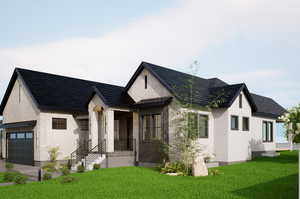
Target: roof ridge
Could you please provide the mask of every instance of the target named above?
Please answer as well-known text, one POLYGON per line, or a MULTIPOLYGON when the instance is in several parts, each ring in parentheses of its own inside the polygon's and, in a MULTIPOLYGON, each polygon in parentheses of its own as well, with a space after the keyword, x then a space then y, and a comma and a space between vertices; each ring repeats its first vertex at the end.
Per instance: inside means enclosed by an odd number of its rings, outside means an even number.
POLYGON ((38 73, 46 75, 50 75, 64 78, 75 80, 88 82, 92 83, 101 84, 112 86, 123 88, 125 88, 125 87, 117 85, 111 84, 100 82, 93 81, 85 79, 78 78, 62 75, 51 73, 44 72, 40 71, 33 70, 17 67, 16 66, 15 70, 20 71, 20 70, 27 71, 31 72, 38 73))
POLYGON ((236 84, 230 84, 222 86, 212 87, 211 86, 211 90, 213 88, 221 88, 225 87, 236 86, 241 85, 239 86, 246 85, 245 83, 238 83, 236 84))

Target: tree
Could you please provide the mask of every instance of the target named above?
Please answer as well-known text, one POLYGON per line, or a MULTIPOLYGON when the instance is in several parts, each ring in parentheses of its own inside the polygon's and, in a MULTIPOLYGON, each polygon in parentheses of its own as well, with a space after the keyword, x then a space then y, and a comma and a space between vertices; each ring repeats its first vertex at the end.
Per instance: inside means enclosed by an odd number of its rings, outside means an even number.
POLYGON ((290 144, 290 151, 294 150, 293 149, 293 143, 296 136, 300 134, 300 104, 292 108, 286 113, 282 116, 280 118, 284 123, 284 125, 286 129, 286 137, 287 137, 290 144))

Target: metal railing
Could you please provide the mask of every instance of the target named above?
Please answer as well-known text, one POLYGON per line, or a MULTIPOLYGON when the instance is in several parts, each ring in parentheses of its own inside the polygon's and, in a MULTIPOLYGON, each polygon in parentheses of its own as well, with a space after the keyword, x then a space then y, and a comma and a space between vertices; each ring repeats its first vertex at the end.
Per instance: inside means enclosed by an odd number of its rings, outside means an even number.
POLYGON ((135 139, 116 139, 118 140, 114 140, 114 150, 117 151, 135 151, 136 143, 135 144, 135 139))
POLYGON ((81 161, 81 160, 85 158, 85 157, 88 153, 91 147, 91 140, 87 140, 89 141, 86 141, 79 145, 79 146, 76 150, 71 153, 70 158, 70 162, 72 166, 76 164, 81 161))
POLYGON ((84 158, 85 158, 85 164, 86 166, 91 162, 100 157, 98 156, 101 155, 105 154, 106 150, 106 140, 103 140, 103 141, 94 147, 89 150, 87 154, 84 158))

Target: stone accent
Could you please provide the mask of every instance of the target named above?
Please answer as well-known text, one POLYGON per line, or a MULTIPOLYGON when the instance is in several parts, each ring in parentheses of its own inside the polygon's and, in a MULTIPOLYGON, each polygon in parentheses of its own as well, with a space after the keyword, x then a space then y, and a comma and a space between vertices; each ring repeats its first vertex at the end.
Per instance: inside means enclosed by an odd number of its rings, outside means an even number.
POLYGON ((199 158, 196 158, 193 164, 192 168, 193 176, 197 177, 200 176, 208 176, 208 170, 205 163, 203 158, 201 157, 197 157, 199 158))

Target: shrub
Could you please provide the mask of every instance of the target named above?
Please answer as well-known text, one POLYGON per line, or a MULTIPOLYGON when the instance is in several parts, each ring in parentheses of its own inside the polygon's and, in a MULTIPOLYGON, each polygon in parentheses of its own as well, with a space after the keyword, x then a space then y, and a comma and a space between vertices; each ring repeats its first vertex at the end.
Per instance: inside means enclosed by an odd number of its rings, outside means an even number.
POLYGON ((209 171, 209 175, 216 176, 216 175, 220 175, 221 174, 219 170, 215 169, 213 169, 209 171))
POLYGON ((43 180, 48 180, 52 179, 52 174, 51 173, 47 173, 47 172, 43 174, 43 180))
POLYGON ((16 176, 20 174, 21 173, 15 172, 5 172, 3 178, 4 181, 7 182, 13 182, 16 176))
POLYGON ((56 164, 56 162, 50 162, 48 163, 42 167, 43 170, 47 172, 53 172, 57 171, 56 164))
POLYGON ((94 164, 93 166, 93 170, 99 170, 101 167, 101 165, 99 164, 94 164))
POLYGON ((8 170, 12 170, 14 167, 15 166, 11 163, 6 162, 8 163, 5 164, 5 168, 8 170))
POLYGON ((64 166, 63 168, 62 166, 61 170, 60 168, 62 175, 66 176, 70 174, 70 169, 69 168, 64 166))
POLYGON ((62 185, 63 184, 74 182, 77 180, 75 177, 71 176, 64 176, 61 181, 62 185))
POLYGON ((14 181, 15 184, 26 184, 28 179, 28 177, 24 175, 20 174, 19 174, 15 176, 14 181))
POLYGON ((180 162, 169 162, 165 163, 160 169, 160 172, 164 174, 169 173, 177 173, 181 175, 190 175, 192 174, 190 166, 189 168, 186 168, 184 164, 180 162))
POLYGON ((80 164, 77 168, 77 172, 79 173, 83 173, 85 171, 85 167, 81 165, 80 164))

